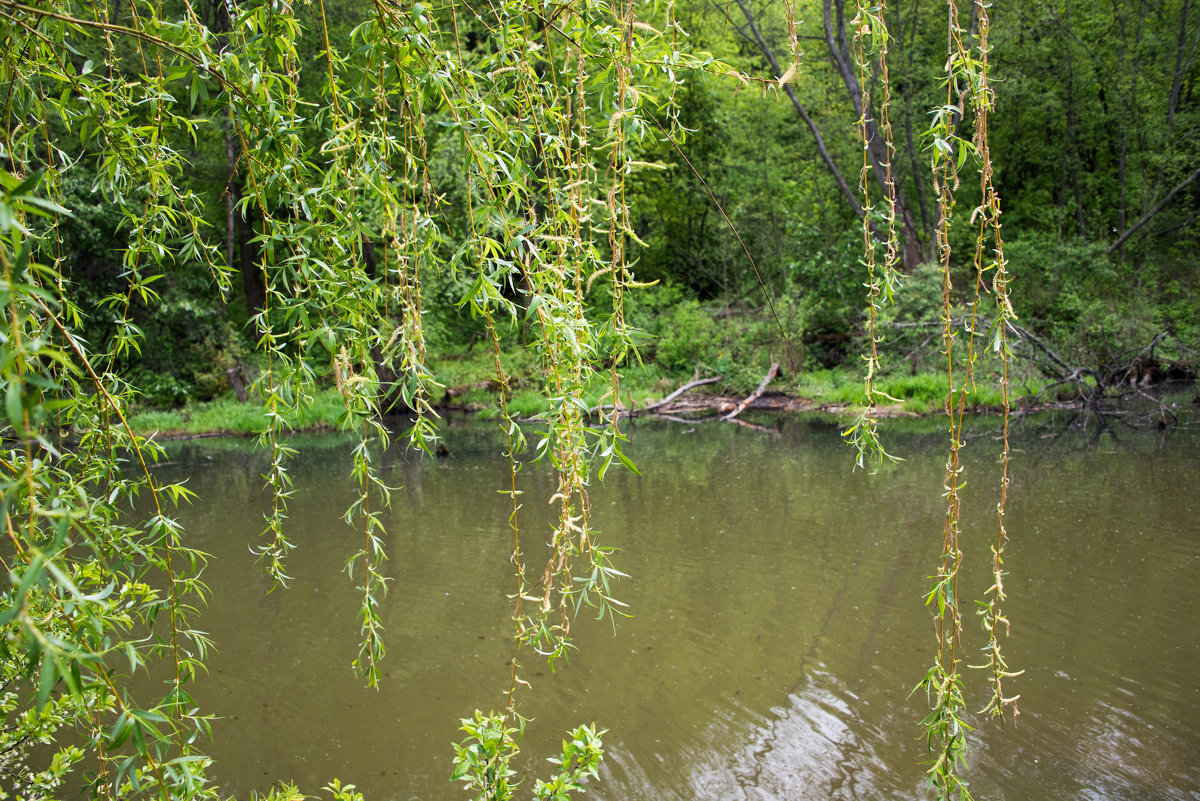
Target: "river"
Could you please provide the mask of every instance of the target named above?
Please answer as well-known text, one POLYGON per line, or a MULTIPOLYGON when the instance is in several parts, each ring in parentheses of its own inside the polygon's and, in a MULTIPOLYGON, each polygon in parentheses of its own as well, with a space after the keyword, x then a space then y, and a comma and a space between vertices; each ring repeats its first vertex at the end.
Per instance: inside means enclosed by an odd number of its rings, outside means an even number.
MULTIPOLYGON (((519 767, 545 777, 559 739, 573 725, 593 722, 606 730, 604 766, 585 797, 605 801, 924 798, 923 696, 910 694, 932 660, 934 636, 922 595, 941 548, 944 436, 935 422, 888 424, 889 448, 906 459, 874 475, 854 471, 835 424, 786 419, 773 435, 732 425, 636 423, 628 450, 644 476, 615 470, 591 491, 595 526, 627 578, 616 592, 633 613, 613 626, 582 615, 573 628, 578 648, 555 672, 527 653, 520 709, 530 718, 519 767)), ((339 519, 349 501, 349 444, 337 436, 299 438, 289 522, 294 543, 290 588, 269 593, 248 549, 263 525, 262 459, 239 441, 202 441, 173 445, 162 479, 185 478, 202 501, 180 513, 193 545, 213 555, 206 577, 214 596, 198 620, 218 644, 194 696, 215 715, 212 776, 224 791, 245 797, 276 779, 292 780, 311 795, 335 776, 358 787, 369 801, 465 799, 468 794, 448 780, 459 717, 503 706, 512 649, 509 594, 513 592, 505 480, 494 424, 460 423, 445 427, 449 458, 387 457, 385 475, 399 490, 386 518, 391 589, 383 605, 388 651, 381 690, 364 689, 351 671, 357 638, 356 595, 342 567, 362 538, 339 519)), ((981 721, 970 739, 971 787, 976 799, 1023 801, 1082 799, 1196 799, 1200 793, 1200 436, 1195 427, 1142 433, 1119 426, 1097 438, 1048 417, 1016 425, 1008 523, 1009 663, 1026 673, 1005 686, 1021 696, 1017 726, 981 721)), ((995 418, 974 423, 966 446, 964 609, 987 588, 998 474, 995 418)), ((549 531, 551 475, 529 466, 521 522, 526 542, 543 543, 549 531)), ((976 709, 986 701, 983 671, 967 671, 967 702, 976 709)), ((985 640, 972 614, 964 631, 972 662, 985 640)))

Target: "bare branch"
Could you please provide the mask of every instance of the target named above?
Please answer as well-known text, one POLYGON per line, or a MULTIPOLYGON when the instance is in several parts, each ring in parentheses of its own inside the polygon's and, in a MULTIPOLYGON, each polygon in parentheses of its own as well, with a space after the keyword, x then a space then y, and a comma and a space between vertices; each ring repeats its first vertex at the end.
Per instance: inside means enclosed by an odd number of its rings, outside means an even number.
POLYGON ((1120 248, 1130 236, 1141 228, 1166 207, 1175 196, 1200 176, 1200 168, 1197 168, 1193 173, 1168 193, 1161 202, 1131 226, 1108 247, 1107 252, 1111 254, 1120 248))

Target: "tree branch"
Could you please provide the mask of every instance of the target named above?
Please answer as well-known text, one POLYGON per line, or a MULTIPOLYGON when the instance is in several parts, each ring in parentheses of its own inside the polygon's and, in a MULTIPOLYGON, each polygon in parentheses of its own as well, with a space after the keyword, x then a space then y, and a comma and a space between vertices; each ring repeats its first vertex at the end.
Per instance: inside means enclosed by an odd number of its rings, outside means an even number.
POLYGON ((242 90, 218 70, 209 65, 198 56, 185 50, 180 46, 147 32, 125 26, 61 14, 44 9, 26 5, 12 0, 0 0, 0 5, 29 14, 57 20, 73 25, 94 28, 108 32, 126 35, 143 40, 166 50, 190 62, 197 68, 213 76, 224 88, 237 94, 244 99, 248 99, 242 90))
POLYGON ((734 421, 745 409, 762 395, 768 385, 776 376, 780 367, 779 363, 776 362, 771 364, 770 369, 757 388, 753 393, 740 402, 734 410, 721 418, 724 421, 734 421))
POLYGON ((1130 236, 1141 228, 1166 207, 1175 196, 1200 176, 1200 167, 1168 193, 1160 203, 1131 226, 1108 247, 1107 252, 1111 254, 1120 248, 1130 236))
MULTIPOLYGON (((855 193, 848 184, 830 155, 820 130, 796 95, 794 90, 790 84, 784 84, 783 88, 789 99, 808 128, 813 137, 822 160, 856 215, 860 219, 864 213, 855 193)), ((746 19, 753 37, 748 37, 758 48, 768 62, 777 81, 784 74, 773 52, 764 39, 755 22, 752 14, 744 0, 734 0, 746 19)))
MULTIPOLYGON (((640 414, 652 413, 656 409, 663 407, 687 391, 696 387, 721 381, 721 376, 708 377, 710 378, 692 380, 684 384, 668 395, 660 400, 649 404, 639 409, 629 408, 631 409, 620 410, 620 414, 625 417, 634 417, 640 414)), ((616 407, 611 404, 604 404, 589 408, 589 414, 595 414, 603 409, 612 409, 616 407)))

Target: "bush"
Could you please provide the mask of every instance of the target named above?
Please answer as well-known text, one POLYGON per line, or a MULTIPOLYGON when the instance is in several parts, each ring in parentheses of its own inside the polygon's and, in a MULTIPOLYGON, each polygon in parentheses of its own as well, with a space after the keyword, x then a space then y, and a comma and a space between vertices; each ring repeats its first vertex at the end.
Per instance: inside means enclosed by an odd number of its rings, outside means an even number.
POLYGON ((659 318, 660 324, 655 358, 657 362, 668 369, 683 371, 700 364, 715 364, 720 357, 722 341, 716 324, 710 313, 702 309, 696 299, 679 302, 667 315, 659 318))

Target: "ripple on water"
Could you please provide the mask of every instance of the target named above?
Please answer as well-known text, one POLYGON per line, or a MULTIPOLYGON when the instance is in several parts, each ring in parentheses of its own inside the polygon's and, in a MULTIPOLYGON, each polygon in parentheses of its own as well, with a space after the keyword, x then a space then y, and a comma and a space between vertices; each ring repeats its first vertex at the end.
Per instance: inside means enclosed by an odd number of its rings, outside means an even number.
POLYGON ((661 801, 712 799, 739 801, 836 801, 840 799, 918 798, 912 770, 891 770, 887 763, 886 731, 868 722, 861 712, 862 701, 833 675, 816 670, 806 679, 804 687, 787 695, 786 702, 763 714, 735 703, 715 711, 707 729, 670 762, 675 766, 670 781, 664 781, 664 770, 673 771, 660 755, 643 753, 636 756, 618 744, 611 751, 596 797, 606 799, 640 798, 661 801))

